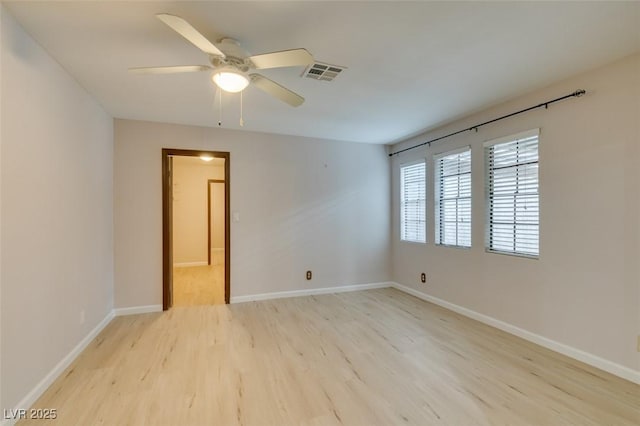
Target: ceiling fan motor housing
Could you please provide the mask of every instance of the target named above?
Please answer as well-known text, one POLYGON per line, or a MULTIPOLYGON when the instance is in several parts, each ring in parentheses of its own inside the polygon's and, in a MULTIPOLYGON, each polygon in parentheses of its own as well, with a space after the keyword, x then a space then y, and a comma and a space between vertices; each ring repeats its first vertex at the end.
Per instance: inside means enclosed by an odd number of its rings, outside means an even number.
POLYGON ((233 68, 245 73, 250 69, 250 62, 246 59, 244 59, 228 55, 224 58, 217 56, 210 56, 210 61, 213 67, 216 68, 226 67, 233 68))

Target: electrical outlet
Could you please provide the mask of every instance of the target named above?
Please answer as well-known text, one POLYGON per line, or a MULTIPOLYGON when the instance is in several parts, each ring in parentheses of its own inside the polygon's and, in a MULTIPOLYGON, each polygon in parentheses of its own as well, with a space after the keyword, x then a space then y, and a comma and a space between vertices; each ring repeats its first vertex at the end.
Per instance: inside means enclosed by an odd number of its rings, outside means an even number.
POLYGON ((81 310, 80 313, 80 324, 84 324, 85 320, 85 310, 81 310))
POLYGON ((308 270, 306 273, 306 278, 307 280, 311 280, 312 278, 312 271, 308 270))
POLYGON ((420 276, 420 280, 422 283, 426 283, 426 275, 423 271, 420 276))

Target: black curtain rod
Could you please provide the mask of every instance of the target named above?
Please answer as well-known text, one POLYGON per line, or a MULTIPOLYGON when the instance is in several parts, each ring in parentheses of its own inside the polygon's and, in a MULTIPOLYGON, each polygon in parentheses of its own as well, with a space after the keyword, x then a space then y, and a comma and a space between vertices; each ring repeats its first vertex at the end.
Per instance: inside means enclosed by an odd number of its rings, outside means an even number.
POLYGON ((548 108, 549 105, 572 97, 580 97, 586 93, 584 89, 579 89, 570 94, 551 100, 539 104, 534 106, 511 113, 470 127, 465 129, 454 132, 419 144, 411 147, 407 148, 388 154, 389 157, 426 145, 430 145, 435 142, 461 133, 474 130, 477 131, 480 127, 532 110, 543 107, 548 108))

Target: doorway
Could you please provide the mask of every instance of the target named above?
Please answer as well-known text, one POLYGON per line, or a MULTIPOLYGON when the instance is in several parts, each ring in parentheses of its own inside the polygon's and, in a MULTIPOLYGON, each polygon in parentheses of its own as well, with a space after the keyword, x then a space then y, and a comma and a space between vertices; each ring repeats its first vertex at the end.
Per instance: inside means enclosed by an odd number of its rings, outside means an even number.
POLYGON ((230 295, 230 219, 229 186, 230 165, 228 152, 162 149, 163 187, 163 309, 166 310, 173 306, 186 306, 221 303, 229 303, 230 295))

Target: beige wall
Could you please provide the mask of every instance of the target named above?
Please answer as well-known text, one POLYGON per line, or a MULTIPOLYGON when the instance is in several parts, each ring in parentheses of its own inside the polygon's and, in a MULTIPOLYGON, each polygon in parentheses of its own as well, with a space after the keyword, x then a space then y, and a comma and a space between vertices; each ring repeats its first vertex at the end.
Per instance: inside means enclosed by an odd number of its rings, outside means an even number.
POLYGON ((231 223, 231 297, 282 291, 318 288, 385 281, 389 280, 389 187, 390 181, 388 160, 383 146, 340 142, 219 129, 123 120, 115 120, 115 295, 117 307, 160 304, 162 299, 161 147, 230 151, 230 194, 231 210, 239 213, 240 221, 231 223), (307 268, 314 271, 314 281, 305 282, 304 275, 307 268))
POLYGON ((1 41, 1 177, 1 303, 1 379, 2 397, 0 408, 14 408, 111 310, 113 306, 113 121, 93 99, 38 45, 24 32, 7 11, 3 9, 1 41), (85 322, 81 323, 81 311, 85 312, 85 322))
POLYGON ((580 88, 587 89, 587 95, 560 103, 481 128, 477 133, 467 132, 430 148, 413 150, 393 159, 392 185, 393 211, 392 264, 394 280, 428 294, 530 331, 636 371, 640 370, 640 355, 636 350, 636 336, 640 335, 640 154, 640 55, 627 59, 559 83, 480 113, 394 147, 396 149, 423 141, 569 93, 580 88), (540 259, 534 260, 484 252, 484 232, 483 141, 540 127, 540 198, 541 204, 540 259), (432 154, 466 145, 472 146, 473 202, 473 248, 466 250, 434 246, 433 179, 432 154), (428 245, 399 242, 399 178, 398 165, 425 155, 428 159, 428 245), (428 285, 419 284, 419 273, 425 271, 428 277, 428 285))
POLYGON ((210 189, 211 195, 210 199, 211 219, 210 217, 211 223, 210 229, 211 235, 211 250, 223 250, 225 243, 225 212, 224 205, 225 187, 224 183, 215 183, 211 183, 210 189))
POLYGON ((208 179, 224 180, 224 165, 216 165, 204 162, 197 157, 185 157, 175 156, 173 160, 173 261, 175 266, 187 265, 197 263, 208 263, 208 250, 207 246, 208 240, 208 214, 207 203, 208 179))

